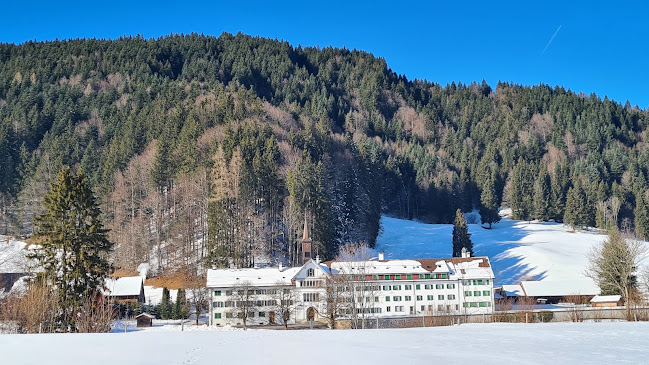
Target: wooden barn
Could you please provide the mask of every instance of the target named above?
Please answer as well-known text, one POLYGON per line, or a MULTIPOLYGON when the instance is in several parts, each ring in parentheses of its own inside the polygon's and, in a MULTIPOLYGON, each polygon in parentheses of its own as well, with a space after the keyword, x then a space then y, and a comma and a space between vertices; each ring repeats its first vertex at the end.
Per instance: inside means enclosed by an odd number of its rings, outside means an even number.
POLYGON ((145 301, 143 277, 138 276, 133 277, 108 278, 105 283, 106 290, 104 292, 105 297, 111 302, 124 303, 144 303, 145 301))

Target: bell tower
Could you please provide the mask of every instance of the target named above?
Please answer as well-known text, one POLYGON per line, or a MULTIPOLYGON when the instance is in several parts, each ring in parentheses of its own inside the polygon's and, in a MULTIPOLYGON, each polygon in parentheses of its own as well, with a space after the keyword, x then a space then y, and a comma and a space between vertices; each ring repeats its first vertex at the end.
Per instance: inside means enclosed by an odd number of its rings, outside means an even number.
POLYGON ((304 228, 302 240, 302 264, 304 264, 309 261, 312 257, 312 241, 309 235, 308 223, 306 213, 305 215, 304 228))

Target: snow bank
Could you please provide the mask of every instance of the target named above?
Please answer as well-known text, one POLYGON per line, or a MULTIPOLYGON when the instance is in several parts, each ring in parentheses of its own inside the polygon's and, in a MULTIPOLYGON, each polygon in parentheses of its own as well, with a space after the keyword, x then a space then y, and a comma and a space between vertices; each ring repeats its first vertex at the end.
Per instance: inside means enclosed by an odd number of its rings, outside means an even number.
POLYGON ((609 323, 478 324, 444 327, 381 330, 331 330, 297 331, 270 330, 191 332, 163 332, 149 331, 100 334, 0 335, 0 349, 4 363, 16 365, 53 363, 106 365, 118 363, 139 364, 302 364, 306 361, 310 364, 329 364, 342 361, 351 364, 429 364, 433 363, 456 364, 496 364, 514 362, 518 364, 535 364, 541 362, 596 364, 616 362, 644 363, 649 355, 649 322, 613 322, 609 323))

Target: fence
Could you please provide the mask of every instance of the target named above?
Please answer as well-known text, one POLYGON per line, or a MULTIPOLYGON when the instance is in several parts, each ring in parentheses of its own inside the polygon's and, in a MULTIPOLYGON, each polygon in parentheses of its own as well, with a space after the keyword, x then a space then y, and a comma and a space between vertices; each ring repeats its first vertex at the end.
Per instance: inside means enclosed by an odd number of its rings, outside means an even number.
MULTIPOLYGON (((367 318, 363 321, 358 319, 358 327, 369 329, 374 328, 400 328, 446 326, 471 323, 513 322, 524 323, 569 322, 616 320, 649 321, 649 306, 633 307, 628 311, 626 307, 597 307, 575 306, 562 308, 497 311, 492 314, 478 314, 468 315, 454 314, 427 316, 393 317, 367 318)), ((351 321, 346 319, 337 321, 337 328, 351 328, 351 321)))

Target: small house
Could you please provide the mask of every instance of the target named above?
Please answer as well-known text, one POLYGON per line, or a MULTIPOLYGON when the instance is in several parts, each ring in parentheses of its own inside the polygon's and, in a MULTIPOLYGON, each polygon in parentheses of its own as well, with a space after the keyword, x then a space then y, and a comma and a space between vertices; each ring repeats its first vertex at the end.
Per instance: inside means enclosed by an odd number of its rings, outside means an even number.
POLYGON ((135 318, 137 322, 137 327, 152 327, 152 321, 154 318, 154 316, 150 314, 146 313, 142 313, 135 317, 135 318))
POLYGON ((104 292, 105 297, 111 302, 124 303, 144 303, 145 301, 143 279, 139 275, 134 277, 124 277, 107 279, 105 283, 106 290, 104 292))
POLYGON ((590 301, 592 307, 610 307, 623 306, 623 301, 621 295, 598 295, 593 298, 590 301))

